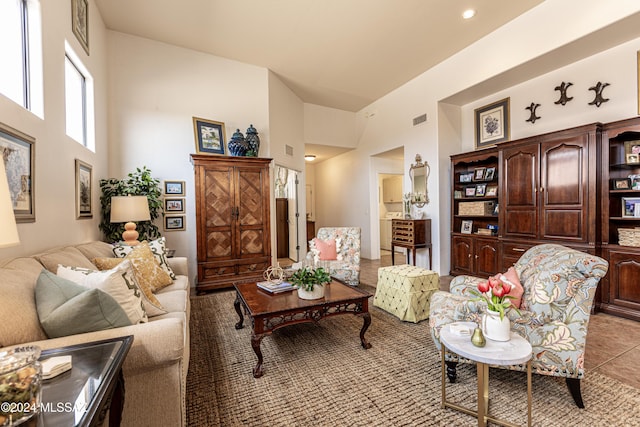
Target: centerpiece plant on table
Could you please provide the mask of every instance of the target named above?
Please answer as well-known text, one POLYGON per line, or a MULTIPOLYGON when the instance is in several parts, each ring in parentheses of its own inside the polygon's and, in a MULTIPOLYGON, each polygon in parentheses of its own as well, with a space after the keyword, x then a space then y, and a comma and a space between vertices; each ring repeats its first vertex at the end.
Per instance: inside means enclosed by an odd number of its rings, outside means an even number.
POLYGON ((305 267, 298 270, 290 277, 289 281, 298 288, 298 296, 303 299, 316 299, 324 297, 324 289, 323 285, 331 282, 330 274, 321 267, 315 268, 309 267, 305 267))

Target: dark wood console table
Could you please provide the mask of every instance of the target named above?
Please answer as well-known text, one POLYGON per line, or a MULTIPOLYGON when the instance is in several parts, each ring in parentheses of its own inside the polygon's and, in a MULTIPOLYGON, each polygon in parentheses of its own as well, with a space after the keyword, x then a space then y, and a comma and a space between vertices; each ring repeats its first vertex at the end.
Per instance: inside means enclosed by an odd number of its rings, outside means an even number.
POLYGON ((428 251, 429 268, 432 268, 432 253, 431 230, 431 219, 426 219, 412 220, 406 219, 392 219, 392 238, 391 243, 392 265, 395 263, 395 247, 402 247, 407 249, 407 264, 411 264, 410 259, 410 250, 413 251, 413 265, 416 266, 416 249, 425 247, 428 251))
POLYGON ((362 317, 364 321, 360 334, 361 345, 365 349, 371 348, 371 344, 367 342, 364 335, 371 323, 371 317, 368 311, 368 300, 371 294, 360 289, 335 281, 325 285, 325 297, 314 300, 299 299, 296 290, 273 295, 259 289, 255 282, 251 283, 235 284, 236 296, 234 306, 240 321, 235 325, 235 329, 242 329, 244 320, 243 311, 250 317, 252 328, 251 345, 258 359, 257 365, 253 369, 253 375, 256 379, 263 375, 263 357, 260 347, 262 339, 277 329, 289 325, 305 322, 316 322, 326 317, 351 313, 362 317))

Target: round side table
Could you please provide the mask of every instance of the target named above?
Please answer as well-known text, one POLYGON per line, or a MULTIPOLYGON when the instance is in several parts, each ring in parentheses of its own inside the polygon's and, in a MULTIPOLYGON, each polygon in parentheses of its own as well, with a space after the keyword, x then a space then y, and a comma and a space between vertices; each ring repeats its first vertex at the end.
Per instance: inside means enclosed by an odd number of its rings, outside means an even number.
POLYGON ((487 339, 485 347, 476 347, 471 342, 471 334, 476 326, 474 322, 456 322, 468 327, 471 333, 467 335, 459 335, 452 332, 447 324, 440 330, 440 340, 443 346, 441 354, 442 360, 442 407, 448 407, 472 415, 477 415, 478 426, 486 426, 488 421, 505 426, 517 426, 517 424, 498 419, 488 414, 489 398, 489 365, 509 366, 527 363, 527 414, 528 426, 531 426, 531 403, 532 399, 531 382, 531 369, 532 347, 530 343, 519 335, 512 332, 510 341, 502 342, 487 339), (448 401, 446 395, 445 353, 447 350, 477 363, 477 376, 478 406, 476 411, 448 401))

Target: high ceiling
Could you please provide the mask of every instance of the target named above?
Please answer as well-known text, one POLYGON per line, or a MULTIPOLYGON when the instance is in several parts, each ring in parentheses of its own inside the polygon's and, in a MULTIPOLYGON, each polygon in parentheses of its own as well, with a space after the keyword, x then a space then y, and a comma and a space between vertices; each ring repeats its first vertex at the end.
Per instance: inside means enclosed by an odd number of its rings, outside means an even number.
POLYGON ((304 102, 350 111, 357 111, 412 79, 499 27, 539 4, 541 0, 253 0, 95 0, 108 29, 212 54, 270 69, 304 102), (477 9, 476 16, 468 20, 461 19, 462 12, 469 8, 477 9))

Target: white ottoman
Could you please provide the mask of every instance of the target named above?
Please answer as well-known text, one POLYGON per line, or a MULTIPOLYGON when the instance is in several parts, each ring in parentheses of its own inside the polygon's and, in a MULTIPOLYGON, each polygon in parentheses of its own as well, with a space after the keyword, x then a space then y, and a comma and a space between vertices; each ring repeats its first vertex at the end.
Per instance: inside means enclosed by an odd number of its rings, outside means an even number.
POLYGON ((430 296, 439 289, 439 276, 436 272, 407 264, 396 266, 382 267, 378 269, 378 281, 374 298, 373 305, 390 313, 402 320, 416 323, 429 317, 430 307, 430 296))

